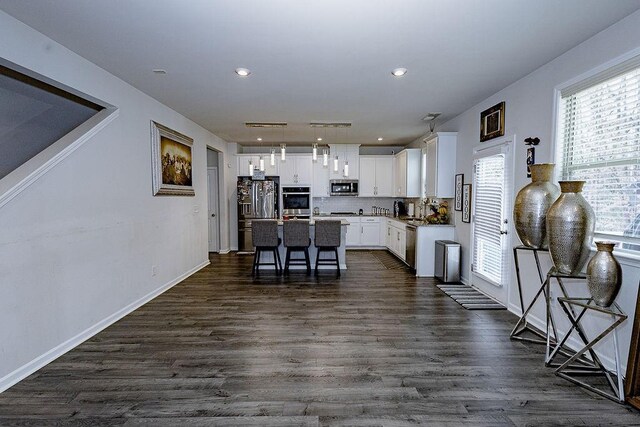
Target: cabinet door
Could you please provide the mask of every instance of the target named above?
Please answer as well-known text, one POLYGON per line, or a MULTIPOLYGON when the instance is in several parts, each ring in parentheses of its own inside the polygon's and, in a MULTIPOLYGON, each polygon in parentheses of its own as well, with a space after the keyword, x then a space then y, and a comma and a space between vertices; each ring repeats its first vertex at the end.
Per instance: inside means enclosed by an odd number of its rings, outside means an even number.
MULTIPOLYGON (((384 156, 376 159, 375 172, 376 197, 394 197, 394 183, 393 156, 384 156)), ((364 172, 361 167, 361 179, 364 172)))
POLYGON ((280 164, 279 168, 280 170, 280 185, 293 185, 297 184, 296 179, 296 159, 292 156, 288 156, 286 160, 280 164))
POLYGON ((359 196, 364 197, 371 197, 376 196, 376 158, 372 157, 360 157, 360 168, 359 191, 359 196))
POLYGON ((329 177, 329 168, 322 167, 322 162, 321 160, 313 164, 312 197, 326 197, 330 196, 329 177))
POLYGON ((363 222, 361 225, 361 237, 360 242, 362 246, 379 246, 380 244, 379 238, 380 234, 380 223, 367 222, 363 222))
POLYGON ((354 217, 347 217, 346 220, 350 223, 347 227, 346 246, 352 247, 360 245, 360 236, 361 232, 360 227, 360 218, 354 217))
POLYGON ((426 163, 425 186, 425 197, 437 197, 437 170, 438 166, 437 157, 437 138, 436 138, 426 142, 426 163))
POLYGON ((274 166, 271 166, 270 161, 270 156, 269 154, 265 154, 264 153, 263 158, 265 162, 265 174, 268 176, 279 176, 279 167, 280 161, 279 157, 276 156, 275 162, 274 166))
POLYGON ((394 195, 402 197, 406 196, 407 186, 406 188, 407 160, 407 152, 400 152, 396 157, 396 180, 395 187, 396 185, 396 190, 394 195))
POLYGON ((349 163, 349 175, 347 179, 352 179, 357 180, 361 179, 360 176, 360 172, 359 161, 360 157, 359 152, 359 145, 348 144, 345 151, 345 158, 349 163))
POLYGON ((399 236, 398 241, 398 252, 399 256, 403 261, 406 260, 406 231, 404 230, 399 230, 398 233, 399 236))
POLYGON ((313 163, 311 155, 304 155, 300 156, 295 156, 295 176, 296 184, 307 185, 311 186, 313 179, 313 163))
POLYGON ((386 230, 386 248, 393 251, 393 229, 391 225, 387 223, 386 230))

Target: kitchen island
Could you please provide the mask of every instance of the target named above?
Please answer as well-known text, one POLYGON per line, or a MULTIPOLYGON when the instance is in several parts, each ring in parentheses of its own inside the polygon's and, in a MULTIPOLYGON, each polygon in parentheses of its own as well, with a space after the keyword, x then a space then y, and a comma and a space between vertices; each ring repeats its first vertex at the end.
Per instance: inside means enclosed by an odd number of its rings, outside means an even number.
MULTIPOLYGON (((338 252, 341 270, 347 270, 346 257, 346 235, 349 222, 345 220, 341 220, 341 243, 338 248, 338 252)), ((315 226, 315 221, 323 221, 322 219, 310 220, 309 231, 309 236, 311 240, 311 244, 309 248, 309 253, 312 271, 315 267, 315 262, 317 250, 314 244, 315 226)), ((282 263, 283 270, 286 254, 286 249, 281 242, 278 249, 282 263)), ((261 256, 261 262, 273 262, 273 254, 264 251, 261 256)), ((283 229, 284 221, 280 220, 278 223, 278 236, 284 243, 283 234, 283 229)), ((290 265, 289 270, 303 270, 307 267, 303 265, 290 265)), ((319 265, 319 269, 335 270, 335 266, 325 265, 319 265)), ((296 252, 291 255, 296 258, 300 258, 304 256, 301 252, 296 252)), ((261 266, 260 270, 269 269, 273 270, 274 266, 261 266)), ((322 257, 328 256, 330 254, 324 253, 322 257)))

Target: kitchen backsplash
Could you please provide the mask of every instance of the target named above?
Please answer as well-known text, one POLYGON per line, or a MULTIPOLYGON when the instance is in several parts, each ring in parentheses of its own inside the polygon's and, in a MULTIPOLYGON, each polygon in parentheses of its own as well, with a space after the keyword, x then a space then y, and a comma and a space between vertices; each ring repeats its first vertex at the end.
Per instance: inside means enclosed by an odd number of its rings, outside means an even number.
POLYGON ((313 198, 313 208, 318 207, 321 213, 340 212, 352 212, 357 213, 360 208, 366 213, 370 213, 372 210, 372 206, 375 206, 386 209, 393 213, 393 202, 396 200, 403 200, 400 198, 372 198, 360 197, 338 196, 333 197, 313 198))

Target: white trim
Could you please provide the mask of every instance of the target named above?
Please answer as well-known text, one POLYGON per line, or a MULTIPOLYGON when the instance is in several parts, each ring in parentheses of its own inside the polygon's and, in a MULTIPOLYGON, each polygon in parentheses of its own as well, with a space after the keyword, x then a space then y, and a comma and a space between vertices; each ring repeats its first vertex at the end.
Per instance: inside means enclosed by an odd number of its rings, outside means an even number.
POLYGON ((116 118, 119 114, 119 110, 114 108, 104 108, 82 124, 48 147, 10 173, 0 181, 0 209, 5 205, 75 151, 116 118))
POLYGON ((80 333, 55 347, 10 373, 0 379, 0 393, 1 393, 38 370, 74 348, 140 307, 163 293, 193 274, 210 264, 208 259, 174 279, 126 306, 80 333))
POLYGON ((218 251, 219 254, 226 254, 230 253, 230 249, 226 249, 218 251))

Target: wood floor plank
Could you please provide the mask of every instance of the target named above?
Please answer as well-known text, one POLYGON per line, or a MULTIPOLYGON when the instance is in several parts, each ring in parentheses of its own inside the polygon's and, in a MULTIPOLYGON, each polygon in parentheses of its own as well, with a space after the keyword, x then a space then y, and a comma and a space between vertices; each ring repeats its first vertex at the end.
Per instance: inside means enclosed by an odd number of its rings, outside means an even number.
POLYGON ((543 362, 544 354, 542 347, 508 339, 517 317, 505 311, 467 311, 437 288, 435 279, 417 278, 389 254, 366 251, 347 252, 349 269, 339 278, 324 271, 319 277, 296 273, 284 278, 268 272, 253 280, 250 274, 252 257, 233 255, 212 255, 210 265, 0 395, 0 425, 155 426, 411 426, 419 424, 449 426, 640 425, 640 414, 635 410, 598 397, 556 376, 543 362))

